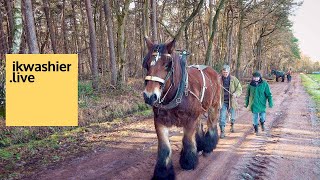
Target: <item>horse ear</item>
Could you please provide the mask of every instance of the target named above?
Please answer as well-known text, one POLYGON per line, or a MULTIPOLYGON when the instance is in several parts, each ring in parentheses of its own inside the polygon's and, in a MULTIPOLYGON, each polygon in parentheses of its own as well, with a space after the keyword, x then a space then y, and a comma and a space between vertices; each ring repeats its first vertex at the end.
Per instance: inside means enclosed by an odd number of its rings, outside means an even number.
POLYGON ((166 47, 167 46, 168 53, 171 54, 172 54, 173 50, 174 51, 176 39, 174 38, 171 42, 167 43, 166 47))
POLYGON ((148 49, 151 49, 153 46, 153 44, 150 39, 146 36, 145 39, 148 49))

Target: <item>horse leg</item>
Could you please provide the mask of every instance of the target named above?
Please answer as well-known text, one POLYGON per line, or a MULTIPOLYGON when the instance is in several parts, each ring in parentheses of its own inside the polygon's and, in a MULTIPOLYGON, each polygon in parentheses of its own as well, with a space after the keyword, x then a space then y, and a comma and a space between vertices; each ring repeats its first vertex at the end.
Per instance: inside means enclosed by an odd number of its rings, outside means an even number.
POLYGON ((197 149, 196 144, 195 137, 196 127, 198 123, 196 122, 198 121, 191 121, 189 122, 191 123, 184 127, 184 131, 183 142, 183 147, 181 152, 180 161, 180 165, 183 169, 188 170, 195 169, 198 163, 197 149))
POLYGON ((215 149, 218 142, 218 136, 217 123, 218 119, 217 118, 219 107, 219 105, 217 104, 208 109, 208 119, 207 123, 208 129, 204 137, 204 150, 203 148, 204 155, 211 153, 213 150, 214 149, 215 149))
POLYGON ((201 120, 198 120, 198 123, 196 133, 196 137, 195 135, 196 140, 197 150, 198 152, 203 151, 204 147, 204 137, 205 133, 204 135, 203 124, 202 125, 201 120))
POLYGON ((169 140, 169 128, 155 121, 155 125, 158 141, 158 153, 157 162, 154 170, 154 174, 152 179, 175 179, 175 173, 173 167, 171 156, 172 153, 169 140))

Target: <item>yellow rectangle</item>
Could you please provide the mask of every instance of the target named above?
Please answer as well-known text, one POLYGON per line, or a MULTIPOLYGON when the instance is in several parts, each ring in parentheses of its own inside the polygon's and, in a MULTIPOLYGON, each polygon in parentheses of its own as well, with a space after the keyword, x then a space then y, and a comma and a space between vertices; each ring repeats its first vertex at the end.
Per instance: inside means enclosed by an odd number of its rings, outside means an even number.
POLYGON ((74 54, 6 54, 6 126, 78 126, 78 55, 74 54))

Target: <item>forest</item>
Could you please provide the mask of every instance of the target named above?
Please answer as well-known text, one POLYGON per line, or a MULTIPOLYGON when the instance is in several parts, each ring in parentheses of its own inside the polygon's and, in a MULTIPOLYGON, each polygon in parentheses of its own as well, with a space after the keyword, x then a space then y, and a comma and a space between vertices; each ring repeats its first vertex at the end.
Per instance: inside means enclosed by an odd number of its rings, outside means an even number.
POLYGON ((255 70, 261 70, 264 75, 268 75, 272 69, 285 70, 292 68, 296 71, 312 71, 315 67, 311 60, 300 54, 298 40, 292 33, 292 23, 289 18, 302 3, 292 0, 206 0, 195 1, 183 0, 161 0, 157 1, 133 0, 114 0, 110 1, 88 0, 83 1, 71 0, 22 0, 7 1, 3 0, 0 5, 1 12, 0 17, 0 50, 1 68, 4 69, 5 54, 15 53, 28 54, 34 53, 49 54, 79 54, 79 80, 92 80, 93 89, 97 90, 106 84, 116 87, 125 86, 130 78, 139 78, 143 76, 142 60, 146 53, 145 37, 149 37, 155 42, 163 43, 172 39, 177 38, 176 49, 185 49, 193 54, 188 59, 188 64, 204 64, 213 66, 218 72, 223 64, 229 64, 234 74, 239 78, 248 76, 255 70))

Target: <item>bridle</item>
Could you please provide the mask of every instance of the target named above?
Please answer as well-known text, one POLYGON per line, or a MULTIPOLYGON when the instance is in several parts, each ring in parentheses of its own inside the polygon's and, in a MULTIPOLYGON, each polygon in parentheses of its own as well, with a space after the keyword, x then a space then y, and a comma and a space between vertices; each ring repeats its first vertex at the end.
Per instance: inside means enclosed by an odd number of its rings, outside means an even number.
MULTIPOLYGON (((174 78, 175 68, 175 63, 171 54, 164 54, 166 53, 160 54, 163 50, 164 46, 163 44, 159 45, 155 45, 152 52, 151 50, 144 59, 143 63, 143 67, 147 69, 147 62, 150 58, 150 56, 155 56, 154 62, 158 60, 160 55, 167 56, 165 57, 170 58, 171 62, 171 67, 167 74, 165 78, 163 79, 159 77, 150 75, 145 77, 146 82, 147 81, 152 81, 159 82, 161 85, 161 93, 163 93, 164 93, 164 87, 171 77, 170 86, 166 92, 163 97, 156 102, 155 101, 154 106, 160 109, 168 110, 172 109, 176 107, 182 102, 182 98, 185 93, 186 97, 188 93, 188 77, 186 61, 188 53, 185 51, 181 52, 181 55, 179 60, 180 62, 181 73, 182 75, 181 79, 179 82, 178 87, 175 94, 173 98, 169 103, 163 104, 163 102, 168 93, 171 89, 171 88, 175 86, 173 76, 174 78)), ((159 96, 161 97, 163 95, 162 94, 159 96)))
POLYGON ((164 92, 164 88, 170 77, 171 79, 170 85, 165 95, 156 103, 160 104, 162 103, 170 90, 174 84, 174 79, 173 81, 174 73, 174 63, 171 54, 167 53, 162 53, 164 45, 163 44, 159 44, 161 45, 154 46, 152 53, 148 53, 144 59, 143 66, 146 70, 147 68, 147 61, 149 60, 150 56, 154 57, 150 64, 153 65, 155 65, 157 61, 162 57, 160 56, 165 56, 166 58, 170 58, 171 67, 166 76, 164 79, 160 77, 152 75, 149 75, 145 77, 145 81, 150 81, 159 82, 160 84, 160 89, 162 93, 164 92))

